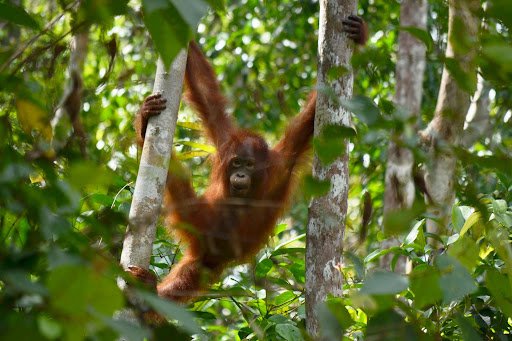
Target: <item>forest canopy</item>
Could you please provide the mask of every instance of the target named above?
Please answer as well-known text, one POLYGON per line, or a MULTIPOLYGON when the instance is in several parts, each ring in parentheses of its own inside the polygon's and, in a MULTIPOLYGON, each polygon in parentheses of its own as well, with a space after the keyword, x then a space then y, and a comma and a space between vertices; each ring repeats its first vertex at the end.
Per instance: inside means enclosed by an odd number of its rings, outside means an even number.
MULTIPOLYGON (((328 81, 353 73, 353 97, 334 101, 352 114, 349 126, 329 126, 313 138, 311 160, 301 171, 294 196, 264 247, 247 263, 228 268, 211 288, 187 306, 163 300, 151 290, 130 278, 119 264, 140 158, 133 123, 144 98, 152 93, 158 57, 168 67, 193 38, 212 65, 229 102, 228 111, 239 126, 259 132, 273 146, 282 136, 285 128, 306 103, 310 90, 316 90, 320 16, 318 0, 207 0, 180 1, 168 0, 0 0, 0 140, 0 248, 0 339, 5 340, 113 340, 121 336, 126 339, 301 340, 311 340, 306 327, 306 236, 311 198, 322 197, 331 185, 312 176, 312 162, 331 163, 347 147, 349 176, 346 219, 338 224, 343 235, 341 274, 343 294, 330 297, 317 308, 320 335, 329 340, 508 340, 512 331, 512 92, 512 8, 508 0, 421 0, 414 10, 405 10, 411 1, 359 0, 357 13, 369 26, 369 43, 355 48, 349 67, 329 70, 328 81), (158 326, 116 318, 119 311, 133 306, 133 296, 170 322, 158 326), (130 297, 116 284, 121 275, 134 288, 130 297)), ((190 169, 194 190, 203 194, 209 180, 214 145, 204 136, 203 125, 192 107, 181 103, 172 149, 177 159, 190 169)), ((165 232, 165 220, 159 219, 149 268, 161 279, 182 258, 185 246, 165 232)), ((328 96, 332 89, 317 89, 328 96)))

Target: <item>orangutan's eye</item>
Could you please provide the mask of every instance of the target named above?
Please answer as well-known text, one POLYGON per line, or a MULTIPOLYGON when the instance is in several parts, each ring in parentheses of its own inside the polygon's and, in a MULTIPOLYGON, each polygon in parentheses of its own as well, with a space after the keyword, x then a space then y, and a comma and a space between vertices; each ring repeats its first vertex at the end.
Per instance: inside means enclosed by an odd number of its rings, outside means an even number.
POLYGON ((232 165, 233 167, 237 168, 241 167, 241 161, 239 159, 235 158, 234 160, 233 158, 232 165))

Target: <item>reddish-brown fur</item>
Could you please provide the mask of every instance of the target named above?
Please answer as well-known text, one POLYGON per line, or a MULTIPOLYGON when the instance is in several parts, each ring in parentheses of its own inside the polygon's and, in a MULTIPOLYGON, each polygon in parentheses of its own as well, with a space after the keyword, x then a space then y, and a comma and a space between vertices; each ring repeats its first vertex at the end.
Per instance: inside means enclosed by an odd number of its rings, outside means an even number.
MULTIPOLYGON (((166 205, 169 213, 168 220, 178 237, 188 245, 183 258, 157 286, 158 295, 175 301, 186 302, 195 296, 216 278, 227 265, 245 261, 260 249, 271 233, 290 196, 295 172, 298 166, 304 163, 304 156, 309 147, 314 125, 316 92, 312 92, 303 110, 289 125, 282 138, 272 150, 259 134, 237 128, 226 113, 226 99, 222 96, 218 82, 210 65, 196 44, 192 42, 189 48, 185 79, 187 91, 184 98, 200 115, 207 135, 217 148, 217 153, 212 156, 212 172, 209 186, 203 195, 198 197, 193 190, 190 180, 178 165, 178 172, 170 171, 167 182, 166 205), (230 196, 229 165, 232 156, 249 151, 256 158, 250 195, 247 199, 230 196)), ((143 105, 136 119, 136 127, 139 144, 143 143, 146 124, 149 117, 159 113, 165 106, 165 102, 157 96, 149 96, 143 105)), ((134 267, 129 269, 135 276, 152 283, 155 277, 145 269, 134 267)), ((364 28, 361 34, 366 34, 364 28)))

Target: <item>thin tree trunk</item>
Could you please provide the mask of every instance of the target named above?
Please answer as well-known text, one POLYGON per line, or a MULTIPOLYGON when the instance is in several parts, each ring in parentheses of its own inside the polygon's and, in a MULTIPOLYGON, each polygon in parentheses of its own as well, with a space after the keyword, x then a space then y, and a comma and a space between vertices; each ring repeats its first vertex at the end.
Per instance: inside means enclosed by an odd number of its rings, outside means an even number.
POLYGON ((59 104, 55 115, 51 122, 53 133, 53 139, 52 144, 55 149, 60 149, 67 143, 71 133, 71 128, 73 128, 74 136, 78 141, 82 155, 86 156, 86 147, 87 139, 85 131, 81 122, 80 114, 82 106, 83 82, 83 71, 85 59, 88 51, 89 31, 88 27, 81 30, 74 35, 71 42, 71 48, 70 59, 68 68, 69 74, 69 78, 68 83, 59 104))
POLYGON ((181 97, 187 55, 185 49, 178 54, 173 62, 170 70, 166 72, 162 60, 158 60, 153 93, 162 93, 163 98, 167 99, 166 108, 160 115, 150 118, 145 137, 136 183, 129 215, 129 223, 123 245, 121 257, 121 265, 125 268, 130 265, 134 265, 144 268, 148 268, 152 251, 152 245, 155 237, 156 225, 160 213, 173 140, 181 97))
POLYGON ((475 142, 483 136, 485 136, 489 129, 490 102, 490 87, 483 78, 479 74, 478 81, 477 90, 474 95, 466 117, 463 139, 462 145, 466 148, 470 148, 475 142))
MULTIPOLYGON (((425 176, 426 187, 432 201, 428 209, 428 217, 434 217, 427 220, 427 231, 440 235, 446 234, 451 215, 451 210, 455 196, 454 189, 456 178, 456 158, 450 147, 459 145, 470 100, 470 94, 459 86, 446 67, 443 71, 438 99, 434 117, 425 130, 420 135, 430 150, 427 164, 427 172, 425 176)), ((479 26, 476 14, 480 4, 479 0, 449 0, 449 18, 448 41, 446 52, 446 58, 452 58, 457 62, 473 84, 466 84, 471 88, 476 88, 476 68, 475 64, 477 31, 479 26), (460 38, 465 36, 469 41, 465 47, 460 38), (458 32, 455 37, 454 28, 458 32)), ((434 241, 432 245, 438 245, 434 241)))
MULTIPOLYGON (((310 203, 307 233, 306 266, 306 324, 308 332, 314 337, 318 335, 318 327, 319 323, 316 308, 318 304, 325 300, 328 294, 342 296, 342 277, 340 271, 342 264, 343 240, 347 207, 348 185, 348 139, 339 159, 328 165, 324 165, 315 157, 313 167, 313 174, 317 179, 331 181, 331 188, 328 194, 322 197, 316 198, 310 203)), ((341 31, 343 18, 356 13, 357 4, 356 0, 321 0, 320 5, 318 77, 317 84, 318 89, 329 87, 334 90, 336 99, 325 93, 319 92, 316 107, 315 128, 315 135, 319 134, 324 126, 334 124, 350 126, 350 113, 340 106, 338 98, 351 98, 353 89, 353 76, 350 72, 332 82, 328 82, 328 71, 333 68, 344 67, 349 69, 353 46, 345 33, 341 31)))
MULTIPOLYGON (((148 269, 152 252, 152 248, 156 232, 156 224, 160 214, 162 199, 166 181, 172 146, 180 102, 187 57, 186 50, 182 50, 176 57, 171 66, 169 71, 166 71, 162 61, 158 60, 153 93, 162 93, 163 97, 167 99, 166 108, 160 115, 150 118, 147 129, 129 215, 129 223, 124 240, 120 263, 125 270, 132 265, 148 269)), ((118 280, 121 289, 126 289, 126 283, 122 280, 118 280)), ((133 319, 128 311, 120 318, 133 319)))
MULTIPOLYGON (((398 52, 396 68, 396 86, 394 102, 411 115, 418 116, 420 111, 423 85, 423 78, 426 65, 425 53, 426 49, 424 43, 415 38, 407 32, 402 30, 399 34, 398 43, 398 52)), ((412 207, 415 195, 415 187, 413 179, 413 168, 414 160, 412 151, 405 147, 401 147, 401 143, 410 131, 394 132, 388 150, 387 166, 385 180, 384 215, 393 214, 403 209, 412 207)), ((401 5, 400 27, 413 27, 426 30, 427 12, 427 0, 404 0, 401 5)), ((400 257, 395 267, 395 271, 405 274, 406 266, 406 257, 400 257)), ((394 255, 388 254, 381 258, 380 266, 385 269, 389 269, 394 255)), ((399 241, 393 237, 383 242, 383 249, 398 245, 399 241)))

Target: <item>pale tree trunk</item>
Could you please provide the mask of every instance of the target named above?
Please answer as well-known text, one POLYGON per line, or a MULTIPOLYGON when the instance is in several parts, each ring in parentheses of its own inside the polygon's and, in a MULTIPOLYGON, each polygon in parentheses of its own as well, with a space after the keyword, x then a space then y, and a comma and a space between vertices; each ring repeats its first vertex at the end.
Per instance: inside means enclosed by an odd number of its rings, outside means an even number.
MULTIPOLYGON (((314 337, 318 334, 318 318, 316 312, 317 305, 326 299, 327 295, 342 296, 342 278, 340 270, 342 265, 343 240, 347 207, 348 185, 348 139, 338 159, 329 165, 324 165, 315 157, 313 167, 313 174, 317 179, 330 181, 331 185, 329 193, 322 197, 316 198, 310 203, 307 233, 306 266, 306 324, 308 332, 314 337)), ((342 20, 351 14, 356 14, 357 3, 355 0, 320 0, 319 40, 318 45, 318 76, 317 85, 318 89, 333 88, 335 96, 331 97, 319 90, 316 108, 315 125, 315 135, 319 134, 324 126, 331 124, 350 126, 350 113, 340 106, 339 98, 351 98, 353 89, 353 74, 349 72, 332 82, 328 82, 328 71, 333 68, 345 67, 350 70, 350 60, 353 50, 353 44, 342 30, 342 20)))
POLYGON ((462 144, 465 148, 470 148, 478 139, 487 134, 489 129, 490 107, 491 103, 489 95, 490 95, 490 87, 483 78, 479 74, 478 81, 477 90, 474 95, 466 117, 463 139, 462 144))
POLYGON ((68 68, 69 74, 69 78, 68 83, 59 104, 55 115, 51 122, 53 133, 53 139, 52 144, 55 149, 60 149, 66 144, 71 134, 71 127, 73 128, 74 136, 78 141, 82 155, 86 156, 86 141, 87 143, 86 133, 81 122, 80 114, 82 106, 83 82, 83 71, 85 59, 88 51, 89 33, 88 27, 79 31, 73 37, 70 46, 70 59, 68 68))
MULTIPOLYGON (((160 214, 162 199, 166 182, 173 140, 181 97, 187 57, 186 50, 182 50, 176 57, 171 66, 169 71, 166 71, 162 61, 158 60, 153 93, 161 93, 166 100, 166 109, 159 115, 149 119, 137 177, 129 215, 129 222, 124 240, 120 263, 125 270, 132 265, 148 269, 152 252, 152 248, 156 233, 156 224, 160 214)), ((122 280, 118 280, 121 289, 126 289, 126 283, 122 280)), ((130 318, 129 314, 123 318, 130 318)))
MULTIPOLYGON (((450 147, 460 145, 466 115, 470 101, 470 94, 459 86, 445 66, 443 72, 438 99, 434 117, 425 130, 420 134, 429 149, 429 156, 427 160, 427 172, 425 176, 426 187, 431 200, 427 213, 431 218, 427 220, 427 231, 433 233, 441 235, 446 234, 451 215, 452 206, 455 197, 454 186, 456 179, 456 158, 450 147)), ((474 89, 476 85, 476 68, 475 63, 478 22, 476 14, 480 4, 479 0, 449 0, 449 18, 448 41, 446 52, 446 57, 453 58, 468 75, 473 84, 467 84, 474 89), (459 40, 455 45, 452 39, 462 39, 459 37, 467 37, 470 41, 464 48, 459 40), (455 35, 454 26, 458 31, 455 35), (465 32, 459 32, 462 28, 465 32)), ((436 246, 436 242, 431 243, 436 246)))
MULTIPOLYGON (((422 94, 424 73, 426 65, 426 48, 424 44, 407 32, 402 30, 399 34, 398 41, 398 52, 395 76, 396 80, 395 98, 394 99, 395 105, 411 115, 418 116, 420 111, 422 94)), ((411 150, 400 145, 408 133, 412 134, 411 127, 406 127, 409 131, 391 133, 392 137, 388 150, 387 165, 385 179, 384 214, 394 214, 405 208, 410 208, 414 202, 415 194, 415 187, 413 179, 413 170, 414 158, 411 150)), ((427 16, 427 0, 404 0, 401 5, 400 26, 405 27, 413 27, 426 30, 427 16)), ((380 267, 389 270, 394 254, 388 254, 381 258, 380 267)), ((406 257, 399 257, 395 267, 395 271, 404 273, 406 269, 406 257)), ((399 244, 398 240, 392 237, 382 243, 382 248, 388 248, 399 244)))

